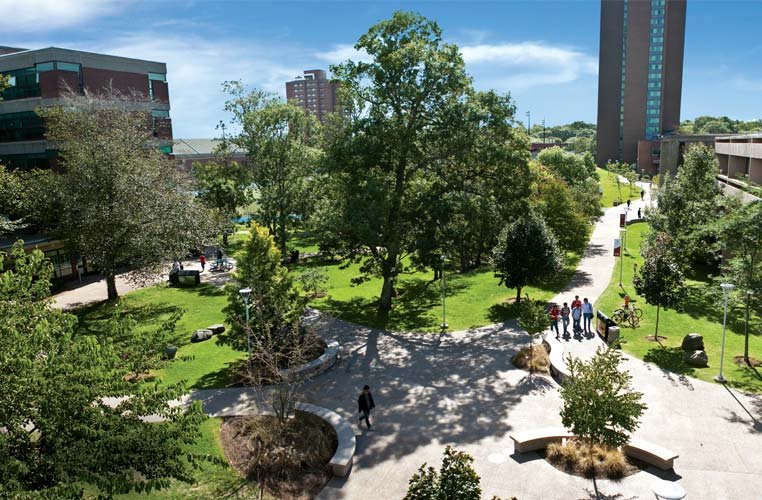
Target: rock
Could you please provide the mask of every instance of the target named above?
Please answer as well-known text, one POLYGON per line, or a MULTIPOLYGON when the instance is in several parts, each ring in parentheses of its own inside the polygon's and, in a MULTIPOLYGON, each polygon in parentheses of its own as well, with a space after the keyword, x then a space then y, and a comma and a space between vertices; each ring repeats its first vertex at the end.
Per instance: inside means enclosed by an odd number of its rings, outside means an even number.
POLYGON ((178 351, 178 347, 174 346, 167 346, 165 349, 165 353, 169 360, 170 359, 174 359, 177 351, 178 351))
POLYGON ((686 353, 684 359, 686 363, 692 366, 703 367, 708 366, 708 358, 706 352, 703 350, 694 350, 696 351, 686 353))
POLYGON ((208 327, 206 328, 209 330, 215 335, 219 334, 225 331, 225 326, 222 324, 215 324, 208 327))
POLYGON ((191 337, 191 342, 201 342, 210 339, 213 335, 212 331, 208 329, 200 329, 195 331, 191 337))
POLYGON ((682 342, 681 348, 685 351, 689 352, 698 351, 703 351, 705 347, 704 348, 703 338, 700 334, 694 333, 690 333, 685 336, 682 342))

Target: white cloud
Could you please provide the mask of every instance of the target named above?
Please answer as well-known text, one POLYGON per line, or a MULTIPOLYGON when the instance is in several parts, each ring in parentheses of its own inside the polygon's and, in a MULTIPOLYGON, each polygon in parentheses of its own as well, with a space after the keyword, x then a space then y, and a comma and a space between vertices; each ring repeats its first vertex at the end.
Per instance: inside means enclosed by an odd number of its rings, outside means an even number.
POLYGON ((345 44, 341 44, 339 45, 335 45, 332 50, 315 53, 314 57, 319 60, 324 61, 330 64, 338 64, 350 59, 356 62, 362 61, 368 63, 371 59, 367 52, 356 50, 353 45, 345 44))
POLYGON ((51 31, 57 29, 77 26, 99 17, 110 14, 122 8, 129 2, 124 0, 118 2, 113 0, 0 0, 0 32, 7 33, 51 31))
POLYGON ((597 58, 572 48, 556 46, 542 42, 522 42, 516 43, 467 45, 460 48, 469 70, 475 77, 481 88, 486 81, 503 90, 518 90, 539 85, 551 85, 571 82, 597 74, 598 64, 597 58))

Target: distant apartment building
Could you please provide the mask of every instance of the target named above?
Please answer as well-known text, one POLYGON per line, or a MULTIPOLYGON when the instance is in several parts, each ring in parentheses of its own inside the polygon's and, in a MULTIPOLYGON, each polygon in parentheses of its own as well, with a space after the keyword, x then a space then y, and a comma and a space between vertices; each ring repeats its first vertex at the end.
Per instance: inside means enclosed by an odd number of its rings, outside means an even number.
POLYGON ((218 150, 222 143, 221 139, 210 139, 204 138, 202 139, 174 139, 172 156, 177 162, 178 166, 187 172, 192 172, 193 164, 198 162, 203 164, 216 161, 221 162, 227 160, 243 164, 248 162, 248 158, 246 152, 229 143, 229 149, 227 157, 221 155, 218 150))
POLYGON ((686 8, 686 0, 601 0, 601 9, 596 161, 601 166, 610 160, 636 164, 639 154, 643 158, 642 165, 646 173, 653 174, 658 171, 658 161, 646 161, 658 159, 659 136, 679 130, 686 8), (646 154, 647 147, 652 149, 646 154))
POLYGON ((109 86, 126 94, 136 93, 139 97, 135 108, 150 112, 155 138, 167 141, 166 151, 171 152, 172 129, 166 65, 162 63, 52 47, 36 50, 30 50, 8 47, 0 47, 0 74, 9 75, 11 86, 3 91, 0 103, 0 162, 13 168, 44 168, 56 165, 56 149, 44 139, 44 121, 33 111, 38 107, 52 106, 62 102, 62 95, 69 89, 81 94, 85 89, 95 92, 109 86))
POLYGON ((327 78, 325 70, 305 70, 303 76, 298 77, 294 80, 286 83, 286 94, 288 102, 294 102, 310 112, 323 122, 327 113, 335 112, 337 103, 337 91, 339 87, 338 83, 332 82, 327 78))

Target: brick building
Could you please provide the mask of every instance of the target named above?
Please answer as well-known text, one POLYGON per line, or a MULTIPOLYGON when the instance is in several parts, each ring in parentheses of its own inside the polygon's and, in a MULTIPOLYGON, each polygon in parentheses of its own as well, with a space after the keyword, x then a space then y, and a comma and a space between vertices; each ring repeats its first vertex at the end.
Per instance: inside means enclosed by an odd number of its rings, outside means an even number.
POLYGON ((686 8, 686 0, 601 0, 601 11, 596 162, 601 166, 610 160, 635 164, 640 153, 642 167, 649 167, 647 173, 654 174, 658 168, 658 162, 651 162, 651 157, 658 157, 658 151, 646 152, 647 148, 658 147, 658 137, 677 131, 680 124, 680 115, 686 8))
POLYGON ((80 94, 86 90, 96 92, 109 86, 126 94, 134 94, 139 97, 134 109, 150 112, 155 137, 167 141, 165 148, 167 152, 171 151, 172 132, 169 96, 165 63, 126 58, 52 47, 36 50, 30 50, 8 47, 0 47, 0 74, 9 75, 11 86, 2 92, 0 104, 0 162, 13 168, 45 168, 55 165, 56 151, 44 138, 44 122, 34 111, 38 107, 52 106, 61 102, 61 97, 68 88, 80 94))
POLYGON ((294 102, 306 109, 316 116, 322 123, 327 113, 335 112, 337 104, 337 91, 339 87, 338 83, 332 82, 326 78, 326 72, 323 70, 305 70, 303 76, 299 76, 294 80, 286 83, 286 94, 288 102, 294 102))

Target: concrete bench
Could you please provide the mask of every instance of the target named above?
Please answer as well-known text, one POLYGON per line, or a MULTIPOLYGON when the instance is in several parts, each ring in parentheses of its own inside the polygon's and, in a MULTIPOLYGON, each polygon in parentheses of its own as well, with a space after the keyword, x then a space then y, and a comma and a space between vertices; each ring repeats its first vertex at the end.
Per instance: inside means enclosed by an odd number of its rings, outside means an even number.
POLYGON ((514 443, 514 451, 521 453, 543 449, 552 443, 562 443, 564 439, 574 437, 569 431, 561 427, 556 427, 552 428, 545 428, 517 433, 510 436, 514 443))
POLYGON ((337 435, 338 443, 337 448, 329 463, 334 475, 340 477, 346 477, 351 470, 356 446, 356 439, 354 431, 348 422, 336 413, 327 409, 306 403, 296 403, 295 409, 313 414, 321 418, 332 426, 337 435))
POLYGON ((655 466, 660 469, 667 470, 674 468, 674 460, 680 456, 672 451, 662 447, 637 438, 631 438, 628 444, 623 447, 623 451, 626 455, 655 466))
POLYGON ((280 374, 283 380, 293 382, 315 376, 331 368, 336 362, 338 358, 340 345, 335 341, 327 341, 324 353, 316 359, 310 362, 291 368, 280 370, 280 374))

